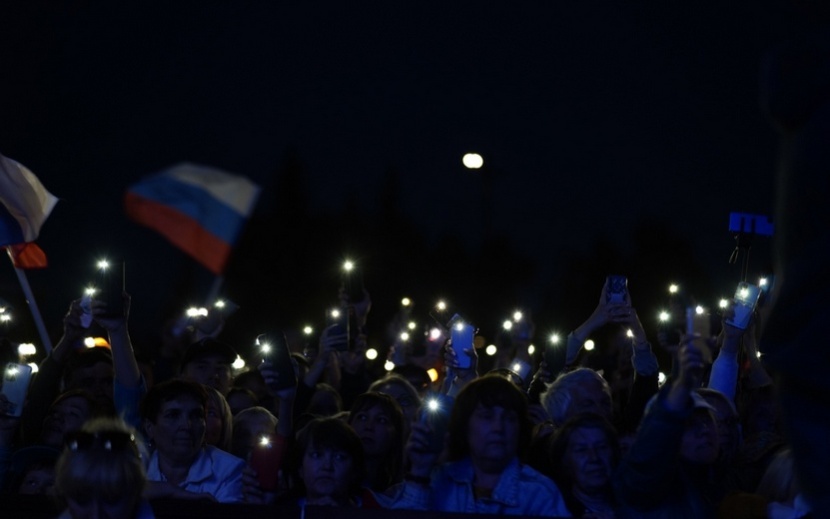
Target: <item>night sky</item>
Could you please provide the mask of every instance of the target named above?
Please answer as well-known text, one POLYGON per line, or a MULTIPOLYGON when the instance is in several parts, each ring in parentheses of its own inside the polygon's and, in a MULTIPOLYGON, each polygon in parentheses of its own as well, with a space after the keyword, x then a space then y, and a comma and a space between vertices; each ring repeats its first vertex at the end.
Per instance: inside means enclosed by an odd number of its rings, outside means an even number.
MULTIPOLYGON (((128 259, 128 287, 138 301, 134 315, 150 322, 165 303, 164 290, 187 271, 195 298, 204 297, 210 280, 198 265, 123 215, 124 189, 144 176, 186 160, 248 176, 264 188, 256 215, 274 212, 276 174, 292 152, 301 163, 309 214, 336 214, 355 201, 367 216, 379 215, 382 184, 389 170, 397 173, 399 210, 434 247, 451 233, 474 256, 486 238, 486 223, 534 266, 532 279, 516 290, 530 306, 541 302, 569 258, 591 256, 600 241, 628 254, 636 228, 658 223, 688 244, 708 279, 728 293, 738 273, 726 262, 735 242, 727 230, 729 211, 772 214, 777 135, 758 102, 762 56, 795 29, 786 2, 516 2, 368 3, 227 1, 134 2, 6 0, 0 9, 4 27, 0 35, 0 153, 27 165, 61 201, 43 228, 39 243, 49 256, 50 269, 28 274, 48 322, 54 325, 85 282, 93 257, 114 253, 128 259), (469 150, 483 154, 486 171, 476 173, 463 168, 460 157, 469 150)), ((0 296, 20 306, 21 296, 12 268, 0 268, 0 296)), ((768 244, 758 243, 756 267, 767 264, 768 244)), ((660 253, 632 259, 645 265, 664 261, 660 253)), ((285 244, 287 252, 304 246, 302 241, 285 244)), ((293 273, 314 280, 315 272, 293 273)))

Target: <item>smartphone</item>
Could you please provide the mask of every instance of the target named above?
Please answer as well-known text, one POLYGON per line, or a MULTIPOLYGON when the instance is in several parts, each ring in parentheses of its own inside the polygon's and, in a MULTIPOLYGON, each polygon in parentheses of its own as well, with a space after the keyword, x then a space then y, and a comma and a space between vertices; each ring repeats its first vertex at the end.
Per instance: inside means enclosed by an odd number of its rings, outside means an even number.
POLYGON ((554 334, 546 341, 543 356, 548 371, 553 375, 557 366, 564 364, 563 355, 566 349, 566 346, 562 338, 558 334, 554 334))
POLYGON ((472 358, 463 350, 470 350, 474 349, 475 327, 456 314, 450 324, 450 330, 451 346, 455 352, 459 368, 464 369, 469 369, 472 365, 472 358))
POLYGON ((250 454, 249 462, 251 466, 256 472, 260 488, 264 491, 269 492, 275 492, 278 488, 278 478, 285 452, 286 445, 284 441, 280 441, 273 435, 266 435, 258 439, 250 454))
POLYGON ((529 363, 521 359, 516 358, 510 362, 509 369, 516 374, 521 378, 522 384, 526 384, 528 382, 532 367, 529 363))
POLYGON ((256 345, 259 347, 263 360, 270 361, 277 375, 277 380, 274 384, 270 385, 271 391, 279 391, 297 386, 297 382, 296 373, 294 369, 287 341, 284 333, 279 331, 268 334, 260 334, 256 339, 256 345))
POLYGON ((711 333, 710 324, 710 315, 708 309, 701 306, 693 307, 690 306, 686 308, 686 333, 691 336, 694 335, 698 336, 702 339, 705 340, 709 339, 711 333))
POLYGON ((774 232, 774 226, 769 217, 764 215, 757 215, 745 213, 740 213, 734 212, 729 214, 729 231, 735 233, 740 233, 764 236, 772 236, 774 232))
POLYGON ((32 367, 24 364, 19 364, 9 362, 4 368, 2 388, 0 388, 0 394, 5 395, 7 399, 12 405, 11 411, 8 416, 20 417, 22 412, 32 374, 32 367))
POLYGON ((627 294, 627 279, 625 276, 615 275, 608 275, 606 282, 606 289, 605 293, 606 297, 606 303, 616 304, 619 303, 627 303, 628 299, 627 294))
POLYGON ((94 298, 105 303, 107 307, 101 316, 105 318, 111 318, 124 317, 125 311, 123 295, 125 290, 125 266, 123 261, 112 261, 102 260, 97 263, 97 280, 96 285, 97 291, 94 298))
POLYGON ((442 453, 445 447, 451 409, 452 409, 453 399, 445 394, 435 393, 431 393, 424 399, 423 404, 419 412, 419 421, 429 427, 429 452, 442 453))
POLYGON ((740 329, 746 329, 758 302, 760 295, 760 287, 742 281, 739 283, 733 298, 733 308, 734 312, 732 317, 726 319, 726 323, 740 329))
POLYGON ((344 262, 342 277, 342 282, 344 290, 349 300, 350 304, 361 302, 365 298, 364 290, 364 286, 362 273, 359 267, 351 261, 344 262))
POLYGON ((326 312, 326 333, 333 335, 343 336, 343 340, 333 345, 337 351, 349 351, 352 343, 350 332, 350 320, 348 316, 348 309, 344 308, 333 308, 326 312))

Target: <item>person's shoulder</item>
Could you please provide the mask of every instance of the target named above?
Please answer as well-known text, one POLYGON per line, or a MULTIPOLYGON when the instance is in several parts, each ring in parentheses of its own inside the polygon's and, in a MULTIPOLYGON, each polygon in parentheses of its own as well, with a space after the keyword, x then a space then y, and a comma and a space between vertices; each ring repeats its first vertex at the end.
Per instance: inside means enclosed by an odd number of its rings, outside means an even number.
POLYGON ((522 463, 518 468, 518 479, 520 483, 527 484, 537 484, 548 488, 558 494, 559 490, 553 480, 543 474, 530 466, 522 463))
POLYGON ((204 447, 206 454, 210 457, 213 467, 226 468, 228 472, 242 471, 246 464, 244 460, 234 455, 213 446, 206 446, 204 447))

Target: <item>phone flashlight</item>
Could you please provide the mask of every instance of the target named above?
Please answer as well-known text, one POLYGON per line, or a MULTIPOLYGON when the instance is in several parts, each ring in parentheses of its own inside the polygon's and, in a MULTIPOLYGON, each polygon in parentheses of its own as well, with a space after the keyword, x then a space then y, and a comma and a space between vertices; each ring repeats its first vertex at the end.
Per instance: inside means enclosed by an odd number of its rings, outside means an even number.
POLYGON ((515 311, 513 314, 513 320, 517 322, 521 321, 523 317, 523 315, 521 311, 515 311))
POLYGON ((442 300, 436 304, 436 308, 440 311, 442 311, 446 310, 447 306, 445 302, 442 300))
POLYGON ((417 324, 413 321, 411 321, 407 324, 407 328, 410 330, 414 330, 417 328, 417 324))
POLYGON ((259 441, 259 445, 262 447, 266 447, 270 448, 271 446, 271 442, 270 438, 266 435, 264 435, 260 437, 259 441))
POLYGON ((439 410, 440 410, 440 402, 436 399, 429 399, 427 402, 427 410, 431 412, 435 412, 439 410))
POLYGON ((724 309, 728 307, 729 306, 729 302, 728 299, 724 298, 721 298, 719 301, 718 306, 719 308, 724 309))
POLYGON ((401 332, 399 336, 401 340, 405 342, 409 340, 410 338, 410 334, 407 332, 401 332))
POLYGON ((503 329, 506 331, 507 331, 511 330, 513 326, 513 322, 509 320, 505 320, 502 325, 503 329))
POLYGON ((407 307, 411 306, 412 302, 410 298, 406 297, 405 297, 401 299, 401 304, 403 307, 407 307))
POLYGON ((215 302, 214 305, 216 308, 221 309, 225 308, 226 304, 225 301, 224 301, 220 299, 215 302))
POLYGON ((554 345, 559 344, 559 343, 561 339, 559 335, 555 333, 551 334, 549 338, 549 342, 554 345))
POLYGON ((664 323, 669 321, 670 319, 670 315, 668 311, 662 310, 664 311, 660 311, 658 317, 660 322, 664 323))
POLYGON ((343 265, 343 268, 345 272, 350 272, 354 269, 354 265, 355 266, 353 262, 349 260, 346 260, 343 265))
POLYGON ((677 284, 671 283, 673 284, 670 284, 668 289, 670 294, 674 294, 678 293, 679 289, 679 287, 677 284))
POLYGON ((107 270, 110 266, 110 265, 109 261, 105 259, 100 259, 102 260, 97 261, 96 265, 99 270, 107 270))

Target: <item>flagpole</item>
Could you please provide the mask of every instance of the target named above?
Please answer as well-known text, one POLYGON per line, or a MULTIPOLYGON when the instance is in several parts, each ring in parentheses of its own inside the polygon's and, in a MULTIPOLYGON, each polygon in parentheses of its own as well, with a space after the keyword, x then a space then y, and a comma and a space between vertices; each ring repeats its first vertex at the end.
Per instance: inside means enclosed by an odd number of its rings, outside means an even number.
POLYGON ((219 293, 224 280, 224 275, 218 275, 214 280, 211 287, 206 300, 205 306, 210 307, 218 298, 219 293))
POLYGON ((25 270, 14 267, 16 274, 33 317, 47 355, 51 354, 52 349, 52 345, 44 323, 33 294, 26 275, 25 270))

